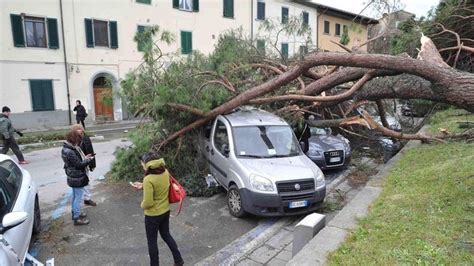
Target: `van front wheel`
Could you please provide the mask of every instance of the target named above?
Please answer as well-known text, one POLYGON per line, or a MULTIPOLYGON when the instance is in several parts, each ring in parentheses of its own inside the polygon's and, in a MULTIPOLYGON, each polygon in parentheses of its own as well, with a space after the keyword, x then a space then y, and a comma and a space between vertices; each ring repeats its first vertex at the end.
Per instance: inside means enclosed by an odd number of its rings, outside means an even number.
POLYGON ((229 210, 230 214, 234 216, 239 218, 245 216, 245 211, 243 210, 242 203, 242 198, 239 190, 236 185, 232 185, 229 189, 227 195, 227 203, 229 210))

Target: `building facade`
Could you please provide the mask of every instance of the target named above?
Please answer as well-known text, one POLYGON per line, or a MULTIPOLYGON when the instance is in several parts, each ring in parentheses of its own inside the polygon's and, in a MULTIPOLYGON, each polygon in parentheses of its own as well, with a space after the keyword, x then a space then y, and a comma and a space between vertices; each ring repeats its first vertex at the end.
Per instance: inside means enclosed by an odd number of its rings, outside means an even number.
MULTIPOLYGON (((142 62, 143 51, 134 40, 136 33, 155 25, 174 34, 176 40, 169 45, 159 44, 164 52, 185 56, 195 50, 207 54, 212 52, 220 34, 228 30, 240 28, 246 33, 262 48, 272 45, 284 56, 288 57, 309 48, 326 49, 327 43, 319 22, 329 14, 320 15, 319 7, 307 1, 285 0, 110 0, 43 0, 39 2, 31 0, 0 0, 0 30, 2 37, 0 44, 0 105, 8 105, 12 110, 12 118, 17 128, 42 128, 69 124, 75 122, 73 110, 76 100, 81 100, 89 115, 87 120, 107 120, 116 121, 130 118, 126 108, 119 95, 121 81, 142 62), (293 17, 298 17, 310 32, 309 37, 288 33, 270 36, 262 30, 263 21, 270 19, 284 25, 293 17), (270 43, 261 42, 268 37, 278 41, 270 43)), ((326 18, 332 22, 336 18, 326 18)))

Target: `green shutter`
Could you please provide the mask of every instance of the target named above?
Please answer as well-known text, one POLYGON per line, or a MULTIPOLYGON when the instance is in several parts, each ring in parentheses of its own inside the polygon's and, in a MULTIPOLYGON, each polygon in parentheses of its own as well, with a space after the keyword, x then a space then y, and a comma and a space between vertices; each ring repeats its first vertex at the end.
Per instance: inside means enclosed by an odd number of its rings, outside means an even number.
POLYGON ((115 21, 109 21, 110 42, 110 47, 114 49, 117 49, 118 47, 118 37, 117 26, 117 22, 115 21))
POLYGON ((257 4, 257 19, 262 20, 266 19, 265 18, 265 2, 258 1, 257 4))
POLYGON ((47 111, 55 109, 54 105, 54 101, 52 84, 52 80, 30 80, 30 87, 32 103, 32 107, 33 111, 47 111))
POLYGON ((234 1, 232 0, 224 0, 224 17, 233 18, 234 16, 234 1))
POLYGON ((94 47, 93 30, 92 20, 86 18, 85 21, 85 25, 86 41, 87 47, 94 47))
POLYGON ((281 46, 281 53, 283 58, 286 59, 288 58, 288 43, 282 43, 281 46))
POLYGON ((173 8, 174 8, 178 9, 179 7, 179 0, 173 0, 173 8))
POLYGON ((265 40, 257 40, 257 49, 260 53, 265 54, 265 40))
POLYGON ((282 23, 285 24, 288 22, 288 18, 289 12, 288 8, 284 7, 282 7, 282 15, 281 13, 282 19, 282 23))
POLYGON ((22 17, 20 15, 10 14, 11 21, 12 33, 14 45, 16 47, 25 47, 25 41, 23 25, 22 17))
POLYGON ((47 22, 48 38, 48 45, 50 49, 58 49, 59 47, 58 27, 57 23, 57 19, 53 18, 47 18, 47 22))
POLYGON ((192 51, 192 34, 191 32, 181 31, 181 50, 182 54, 190 54, 192 51))
POLYGON ((139 38, 140 37, 138 41, 137 42, 137 50, 142 52, 146 49, 144 49, 145 44, 142 39, 142 35, 140 35, 142 33, 145 31, 145 26, 139 26, 141 25, 137 26, 137 32, 139 33, 139 38))
POLYGON ((147 4, 151 4, 151 0, 136 0, 136 2, 141 3, 147 4))
POLYGON ((193 0, 193 10, 194 12, 198 12, 199 10, 199 0, 193 0))

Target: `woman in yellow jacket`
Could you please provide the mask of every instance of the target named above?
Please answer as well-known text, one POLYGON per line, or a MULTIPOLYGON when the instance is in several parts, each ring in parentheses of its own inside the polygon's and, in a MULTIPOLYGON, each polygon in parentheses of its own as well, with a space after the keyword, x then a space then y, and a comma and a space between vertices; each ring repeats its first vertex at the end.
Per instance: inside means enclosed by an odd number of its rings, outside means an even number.
POLYGON ((142 183, 138 182, 132 184, 139 189, 143 188, 143 200, 141 203, 141 208, 144 209, 145 219, 145 226, 148 245, 148 249, 150 260, 150 265, 154 266, 159 264, 159 255, 157 241, 158 230, 164 242, 168 245, 172 253, 175 265, 181 265, 185 264, 175 241, 171 235, 169 229, 169 223, 170 211, 168 198, 169 190, 169 173, 166 169, 164 159, 157 156, 153 153, 147 153, 141 157, 141 162, 145 172, 145 176, 142 183))

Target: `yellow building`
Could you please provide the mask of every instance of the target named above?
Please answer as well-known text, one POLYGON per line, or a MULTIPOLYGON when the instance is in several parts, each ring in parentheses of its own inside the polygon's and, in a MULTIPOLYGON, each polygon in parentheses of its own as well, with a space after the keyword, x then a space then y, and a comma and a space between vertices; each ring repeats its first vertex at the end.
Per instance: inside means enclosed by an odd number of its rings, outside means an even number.
MULTIPOLYGON (((345 51, 343 49, 333 42, 340 43, 345 31, 347 32, 348 39, 349 41, 344 45, 350 48, 365 43, 368 39, 368 26, 371 24, 376 24, 379 22, 374 19, 349 12, 309 1, 300 1, 296 0, 296 2, 302 2, 306 5, 315 8, 317 12, 317 26, 316 30, 317 42, 317 47, 319 50, 330 51, 345 51)), ((361 51, 367 51, 367 45, 365 45, 360 48, 361 51)))

